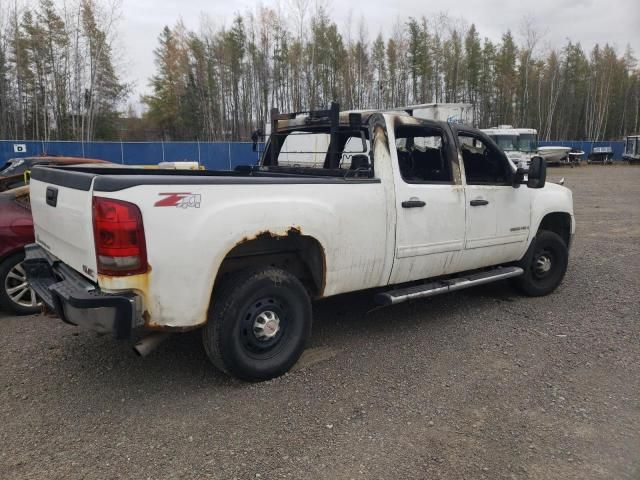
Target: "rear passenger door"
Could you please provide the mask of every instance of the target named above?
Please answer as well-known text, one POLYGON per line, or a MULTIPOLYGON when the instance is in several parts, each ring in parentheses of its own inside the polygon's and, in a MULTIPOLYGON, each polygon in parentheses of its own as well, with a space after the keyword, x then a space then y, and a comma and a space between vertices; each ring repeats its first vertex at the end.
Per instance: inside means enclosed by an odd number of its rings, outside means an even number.
POLYGON ((415 124, 397 125, 390 139, 390 147, 394 170, 397 220, 396 229, 396 252, 390 280, 393 284, 441 275, 457 270, 464 244, 465 224, 465 198, 457 163, 455 141, 451 134, 434 123, 421 122, 415 124))
POLYGON ((466 235, 465 248, 462 263, 465 270, 479 268, 518 260, 524 252, 529 233, 530 215, 530 190, 524 186, 517 188, 512 187, 513 171, 505 154, 486 138, 472 131, 458 130, 458 141, 462 160, 465 182, 466 210, 466 235))

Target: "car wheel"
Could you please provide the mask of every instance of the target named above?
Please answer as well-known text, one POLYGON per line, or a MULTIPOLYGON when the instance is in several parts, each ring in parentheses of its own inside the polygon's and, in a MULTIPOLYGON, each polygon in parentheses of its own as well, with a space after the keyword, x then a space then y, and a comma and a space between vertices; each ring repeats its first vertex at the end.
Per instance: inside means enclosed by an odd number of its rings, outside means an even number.
POLYGON ((522 266, 524 270, 524 274, 513 279, 515 286, 527 296, 544 296, 554 291, 561 283, 565 275, 568 264, 568 247, 559 235, 550 231, 540 230, 535 238, 531 254, 527 256, 529 260, 527 264, 522 266))
POLYGON ((28 284, 26 274, 22 266, 24 255, 23 253, 17 253, 6 258, 0 264, 0 307, 7 311, 20 315, 27 315, 37 313, 41 311, 41 303, 34 291, 28 284))
POLYGON ((227 279, 214 291, 207 324, 203 329, 203 343, 208 357, 215 366, 224 372, 241 379, 251 381, 267 380, 282 375, 292 367, 301 355, 311 332, 312 318, 310 298, 305 288, 297 278, 288 272, 274 267, 244 271, 234 274, 227 279))

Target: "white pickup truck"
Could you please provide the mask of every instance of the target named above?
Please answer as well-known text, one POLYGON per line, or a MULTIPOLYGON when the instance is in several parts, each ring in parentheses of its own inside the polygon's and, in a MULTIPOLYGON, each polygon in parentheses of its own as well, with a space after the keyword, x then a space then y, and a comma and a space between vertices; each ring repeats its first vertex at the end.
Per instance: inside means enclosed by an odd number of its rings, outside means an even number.
POLYGON ((302 353, 312 328, 311 300, 371 288, 379 304, 388 305, 512 277, 517 287, 528 296, 552 293, 564 277, 574 225, 572 194, 567 188, 545 182, 546 172, 543 160, 535 157, 528 172, 516 170, 489 136, 473 128, 414 118, 410 111, 340 112, 335 104, 329 110, 287 114, 272 113, 271 134, 258 165, 238 168, 234 171, 166 171, 123 168, 63 167, 37 167, 31 173, 31 201, 37 243, 27 247, 25 266, 31 283, 46 305, 68 323, 114 334, 117 338, 142 338, 141 346, 154 344, 162 332, 180 332, 202 328, 204 348, 215 367, 247 381, 277 377, 290 369, 302 353))

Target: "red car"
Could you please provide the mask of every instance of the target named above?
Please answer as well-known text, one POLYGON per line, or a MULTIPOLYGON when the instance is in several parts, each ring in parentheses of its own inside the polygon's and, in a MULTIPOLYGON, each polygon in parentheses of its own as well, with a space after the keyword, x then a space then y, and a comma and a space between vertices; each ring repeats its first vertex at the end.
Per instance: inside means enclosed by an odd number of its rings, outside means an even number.
POLYGON ((21 263, 24 258, 24 246, 34 242, 34 232, 29 200, 29 186, 25 186, 0 193, 0 308, 18 314, 29 314, 36 313, 40 310, 39 302, 33 291, 28 284, 21 263))
MULTIPOLYGON (((32 314, 40 311, 40 304, 35 294, 28 284, 21 263, 24 258, 24 246, 34 242, 34 232, 29 199, 29 187, 25 185, 5 191, 0 190, 0 308, 6 311, 21 315, 32 314)), ((25 171, 36 165, 64 165, 93 163, 98 164, 110 164, 101 160, 67 157, 31 157, 9 160, 0 170, 0 187, 5 184, 9 188, 20 182, 25 171)))

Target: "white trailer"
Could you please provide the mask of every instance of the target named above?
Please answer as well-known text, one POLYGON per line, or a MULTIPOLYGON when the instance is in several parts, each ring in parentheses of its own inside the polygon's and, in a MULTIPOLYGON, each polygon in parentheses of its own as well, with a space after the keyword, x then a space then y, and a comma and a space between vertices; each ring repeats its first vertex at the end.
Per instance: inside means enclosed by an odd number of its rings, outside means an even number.
POLYGON ((537 135, 537 130, 529 128, 514 128, 509 125, 499 125, 501 126, 481 130, 485 133, 504 151, 516 167, 527 168, 529 167, 532 157, 538 154, 537 135))

